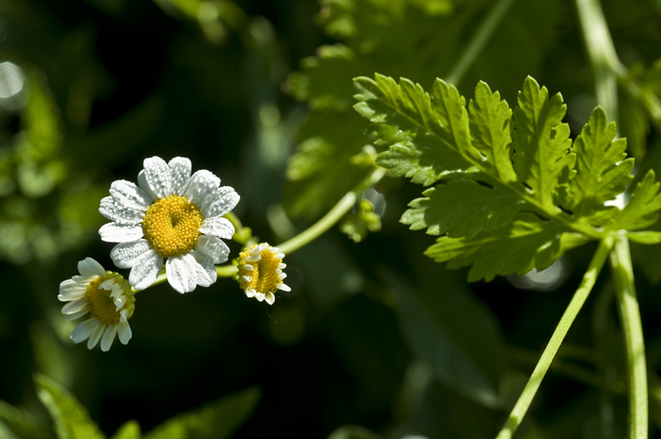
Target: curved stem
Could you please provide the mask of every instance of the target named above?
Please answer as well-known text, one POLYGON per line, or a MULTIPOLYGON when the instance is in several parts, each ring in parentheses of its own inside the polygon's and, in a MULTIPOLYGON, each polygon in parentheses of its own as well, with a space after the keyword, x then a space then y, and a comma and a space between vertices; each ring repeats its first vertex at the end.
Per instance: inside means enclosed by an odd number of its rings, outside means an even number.
MULTIPOLYGON (((344 195, 332 209, 318 221, 300 234, 277 246, 282 253, 288 254, 302 247, 317 238, 329 229, 335 224, 354 206, 359 195, 359 190, 353 190, 344 195)), ((360 185, 361 191, 363 187, 368 187, 379 181, 385 174, 384 168, 376 168, 371 173, 367 179, 360 185)))
POLYGON ((609 236, 601 241, 576 292, 552 335, 550 340, 512 411, 505 425, 498 435, 496 439, 510 439, 521 423, 540 385, 568 331, 594 285, 599 273, 607 258, 614 240, 609 236))
POLYGON ((644 342, 640 314, 637 300, 628 241, 626 235, 622 235, 615 238, 615 245, 610 258, 610 264, 615 286, 616 296, 625 342, 629 390, 629 426, 628 439, 644 439, 648 437, 648 402, 647 377, 644 342))
POLYGON ((445 81, 456 86, 461 82, 466 72, 474 62, 485 46, 514 0, 499 0, 490 11, 478 28, 472 39, 463 51, 461 56, 450 72, 445 78, 445 81))

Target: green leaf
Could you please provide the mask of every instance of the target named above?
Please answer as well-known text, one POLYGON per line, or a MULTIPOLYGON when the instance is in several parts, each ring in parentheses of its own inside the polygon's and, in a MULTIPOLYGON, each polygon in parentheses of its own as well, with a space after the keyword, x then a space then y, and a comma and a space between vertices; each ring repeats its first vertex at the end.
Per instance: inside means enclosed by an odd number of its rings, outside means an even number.
POLYGON ((463 237, 470 238, 482 230, 493 230, 510 223, 519 211, 532 208, 519 195, 500 185, 493 186, 466 179, 450 181, 446 184, 440 184, 423 192, 426 198, 415 199, 408 205, 412 208, 404 213, 401 220, 404 224, 410 225, 412 230, 427 228, 427 233, 433 235, 447 234, 451 237, 463 237))
POLYGON ((539 201, 545 209, 555 209, 554 196, 561 183, 560 178, 562 174, 573 167, 575 155, 570 153, 571 141, 569 137, 570 131, 568 125, 561 122, 566 112, 566 107, 559 93, 549 98, 547 87, 541 87, 533 78, 529 77, 525 80, 523 87, 518 96, 519 107, 514 110, 514 124, 515 138, 513 144, 514 153, 513 157, 514 167, 520 180, 532 190, 533 197, 539 201))
POLYGON ((138 421, 132 420, 128 421, 121 426, 111 438, 112 439, 141 439, 142 436, 140 427, 138 421))
POLYGON ((584 243, 590 239, 581 235, 566 233, 567 229, 563 225, 550 223, 541 219, 533 214, 523 212, 509 225, 492 231, 480 233, 471 238, 459 238, 441 237, 425 251, 426 255, 438 262, 448 262, 448 268, 458 268, 471 265, 468 275, 468 281, 476 281, 482 279, 489 281, 498 275, 508 275, 514 273, 522 275, 534 268, 539 270, 547 267, 568 250, 584 243))
POLYGON ((374 208, 372 204, 367 199, 361 199, 353 212, 348 213, 340 224, 340 230, 355 242, 360 242, 366 238, 368 232, 377 232, 381 230, 381 216, 373 212, 374 208))
POLYGON ((574 151, 577 157, 575 177, 570 180, 568 190, 571 203, 567 207, 576 216, 588 215, 592 211, 603 207, 604 202, 614 199, 618 194, 622 193, 632 179, 630 173, 634 165, 634 159, 626 159, 626 140, 620 139, 613 142, 616 134, 615 122, 608 124, 604 110, 598 107, 592 112, 589 120, 574 143, 574 151))
POLYGON ((261 390, 256 387, 251 387, 222 398, 188 413, 178 415, 162 424, 144 436, 147 439, 218 439, 231 438, 234 431, 246 421, 253 411, 261 396, 261 390))
POLYGON ((78 402, 76 398, 65 389, 49 378, 43 375, 36 375, 34 379, 37 386, 37 393, 40 400, 46 407, 55 423, 55 430, 59 439, 98 439, 105 438, 105 436, 90 418, 86 409, 78 402))
POLYGON ((606 227, 611 230, 625 229, 626 230, 634 230, 644 228, 653 224, 658 220, 661 207, 661 195, 659 191, 661 184, 660 182, 655 181, 655 174, 653 170, 649 170, 643 179, 637 185, 629 201, 616 218, 613 223, 606 227))
POLYGON ((0 400, 0 425, 3 425, 18 438, 25 439, 40 439, 44 437, 48 437, 48 432, 40 426, 30 413, 24 409, 12 406, 12 405, 0 400))
POLYGON ((516 181, 516 176, 512 165, 511 136, 511 130, 510 123, 512 112, 507 103, 501 100, 498 92, 492 93, 488 85, 480 80, 475 91, 475 99, 469 102, 470 117, 470 130, 474 146, 487 158, 487 162, 494 168, 495 174, 501 182, 516 181))
POLYGON ((376 74, 374 79, 364 77, 356 78, 355 83, 359 92, 355 97, 360 101, 354 107, 358 113, 377 125, 373 127, 372 136, 377 138, 377 146, 389 146, 390 150, 378 155, 377 164, 389 169, 389 176, 406 176, 416 183, 430 185, 442 177, 455 173, 465 172, 472 168, 472 164, 461 156, 459 152, 464 152, 473 158, 478 152, 471 148, 467 113, 464 99, 453 86, 449 86, 440 80, 435 81, 431 97, 420 86, 403 77, 398 84, 391 78, 376 74))
POLYGON ((435 377, 443 383, 446 387, 488 407, 497 407, 500 403, 498 393, 501 369, 501 350, 502 342, 496 321, 487 309, 478 301, 460 283, 453 280, 452 274, 444 270, 430 270, 421 288, 413 290, 400 279, 389 275, 387 281, 397 292, 397 311, 403 333, 417 359, 430 365, 435 377))

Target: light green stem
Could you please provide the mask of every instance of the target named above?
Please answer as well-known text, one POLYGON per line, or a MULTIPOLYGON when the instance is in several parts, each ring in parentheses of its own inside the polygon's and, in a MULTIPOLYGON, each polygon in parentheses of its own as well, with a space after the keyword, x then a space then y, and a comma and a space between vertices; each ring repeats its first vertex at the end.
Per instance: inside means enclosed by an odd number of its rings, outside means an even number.
POLYGON ((461 82, 466 72, 471 66, 482 51, 500 22, 511 5, 514 0, 499 0, 490 11, 478 28, 472 39, 463 51, 461 56, 449 74, 445 76, 445 81, 456 86, 461 82))
POLYGON ((606 237, 600 243, 579 286, 552 335, 543 353, 525 387, 511 412, 505 425, 498 435, 496 439, 510 439, 522 421, 542 381, 576 316, 590 293, 611 249, 613 241, 612 237, 606 237))
POLYGON ((381 168, 375 168, 362 184, 360 185, 361 189, 351 191, 344 195, 340 200, 329 212, 313 225, 298 235, 277 246, 282 253, 289 254, 312 241, 324 233, 340 220, 355 204, 361 190, 378 182, 385 174, 385 169, 381 168))
POLYGON ((648 435, 648 401, 647 378, 644 341, 640 314, 637 300, 628 241, 624 234, 615 238, 614 248, 611 253, 610 264, 615 286, 616 297, 625 341, 628 378, 629 414, 629 424, 628 439, 646 439, 648 435))
POLYGON ((618 120, 618 102, 617 81, 618 75, 623 75, 627 70, 621 63, 616 53, 600 4, 598 0, 575 0, 579 19, 588 56, 594 76, 595 97, 598 104, 602 106, 609 120, 618 120))

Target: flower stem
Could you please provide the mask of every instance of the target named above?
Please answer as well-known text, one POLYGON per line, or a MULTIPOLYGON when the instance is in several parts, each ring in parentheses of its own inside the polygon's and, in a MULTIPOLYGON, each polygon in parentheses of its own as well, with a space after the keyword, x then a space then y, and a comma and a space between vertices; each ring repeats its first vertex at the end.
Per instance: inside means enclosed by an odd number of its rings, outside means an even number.
POLYGON ((587 298, 607 258, 613 243, 613 238, 609 236, 601 240, 584 276, 570 303, 564 313, 525 387, 511 412, 506 424, 498 434, 497 439, 510 439, 521 423, 541 383, 567 333, 579 311, 587 298))
MULTIPOLYGON (((288 254, 304 246, 323 234, 335 224, 354 206, 359 195, 359 190, 352 190, 344 195, 332 209, 318 221, 300 234, 277 246, 282 253, 288 254)), ((375 168, 364 182, 360 185, 361 189, 372 185, 379 181, 385 174, 384 168, 375 168)))
POLYGON ((461 82, 466 72, 471 66, 482 51, 498 25, 514 0, 499 0, 490 11, 478 28, 472 39, 462 53, 461 56, 454 66, 449 74, 445 76, 445 81, 456 86, 461 82))
POLYGON ((615 237, 615 244, 610 256, 610 266, 615 285, 616 296, 625 342, 628 377, 629 417, 629 424, 628 439, 646 439, 648 435, 648 399, 646 366, 644 342, 639 308, 637 300, 628 241, 626 234, 615 237))

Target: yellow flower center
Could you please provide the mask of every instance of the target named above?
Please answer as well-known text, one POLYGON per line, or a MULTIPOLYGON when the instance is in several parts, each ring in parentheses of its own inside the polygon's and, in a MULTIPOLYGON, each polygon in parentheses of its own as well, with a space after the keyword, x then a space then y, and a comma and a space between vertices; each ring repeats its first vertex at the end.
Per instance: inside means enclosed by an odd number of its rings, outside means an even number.
POLYGON ((282 261, 268 247, 259 253, 260 259, 254 262, 250 262, 245 259, 252 255, 249 250, 244 251, 240 253, 240 259, 239 266, 240 274, 239 281, 241 288, 245 290, 249 288, 261 293, 275 293, 277 290, 277 284, 281 282, 280 276, 276 270, 282 261), (240 276, 247 275, 252 279, 248 282, 240 276), (248 264, 254 268, 249 271, 243 267, 248 264))
POLYGON ((128 282, 116 274, 109 273, 105 276, 101 276, 89 283, 85 296, 89 308, 90 318, 96 317, 104 326, 110 326, 118 324, 120 320, 120 311, 124 309, 128 309, 128 318, 133 314, 135 298, 131 292, 128 282), (111 278, 115 278, 116 284, 117 282, 127 296, 128 294, 128 299, 122 308, 121 307, 118 311, 113 299, 110 295, 112 291, 99 287, 100 284, 111 278))
POLYGON ((158 200, 148 208, 142 223, 144 236, 151 244, 154 250, 161 256, 165 258, 186 253, 195 248, 198 238, 201 234, 199 230, 202 225, 203 219, 200 209, 181 196, 173 195, 158 200))

